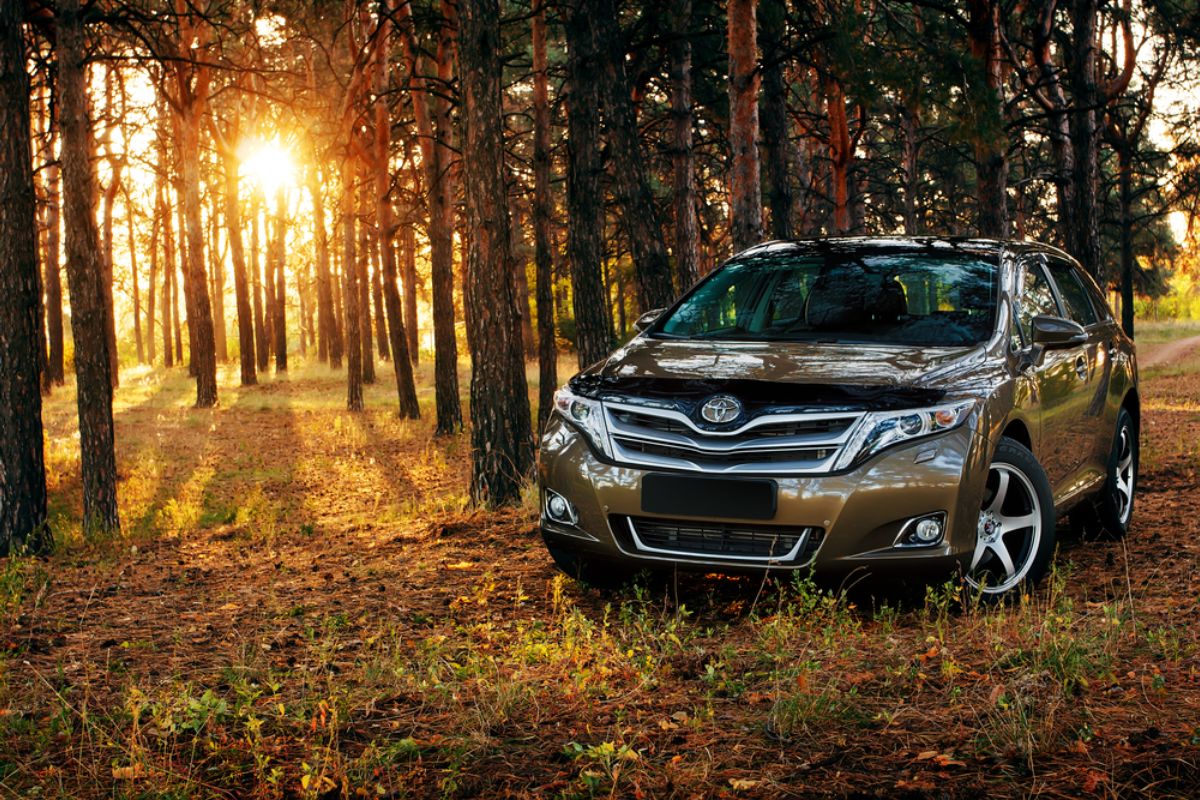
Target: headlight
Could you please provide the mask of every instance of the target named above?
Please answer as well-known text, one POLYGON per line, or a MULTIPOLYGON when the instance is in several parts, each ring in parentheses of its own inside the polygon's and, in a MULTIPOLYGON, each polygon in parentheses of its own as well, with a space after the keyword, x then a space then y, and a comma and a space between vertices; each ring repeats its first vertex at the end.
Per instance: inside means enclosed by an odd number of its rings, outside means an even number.
POLYGON ((564 387, 557 390, 554 397, 555 407, 558 413, 586 436, 595 448, 605 455, 609 455, 607 427, 601 402, 597 400, 582 397, 571 392, 569 388, 564 387))
POLYGON ((848 468, 893 445, 945 432, 957 427, 965 421, 976 405, 975 400, 967 400, 928 408, 889 412, 874 412, 867 414, 857 432, 846 445, 834 466, 835 470, 848 468))

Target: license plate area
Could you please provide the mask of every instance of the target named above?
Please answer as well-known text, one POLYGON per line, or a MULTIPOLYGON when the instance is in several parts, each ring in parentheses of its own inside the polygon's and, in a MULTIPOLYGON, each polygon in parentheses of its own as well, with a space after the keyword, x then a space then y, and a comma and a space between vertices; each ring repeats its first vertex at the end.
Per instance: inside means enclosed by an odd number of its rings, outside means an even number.
POLYGON ((641 490, 641 511, 654 514, 724 519, 770 520, 775 517, 777 509, 777 484, 774 480, 705 477, 659 473, 653 473, 643 476, 641 490))

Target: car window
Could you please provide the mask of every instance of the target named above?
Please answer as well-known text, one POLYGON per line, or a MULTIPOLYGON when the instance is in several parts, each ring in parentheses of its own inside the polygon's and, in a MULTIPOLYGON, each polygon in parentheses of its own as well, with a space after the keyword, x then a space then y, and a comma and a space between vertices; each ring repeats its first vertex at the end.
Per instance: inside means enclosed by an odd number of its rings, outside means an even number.
POLYGON ((1112 310, 1104 293, 1093 278, 1087 273, 1080 271, 1075 272, 1082 281, 1087 292, 1092 301, 1093 308, 1095 309, 1098 317, 1101 321, 1109 321, 1114 318, 1112 310))
POLYGON ((929 251, 876 250, 839 250, 826 253, 785 252, 751 256, 729 263, 693 291, 660 323, 655 334, 672 337, 770 341, 813 340, 946 347, 971 345, 986 340, 995 327, 997 265, 976 254, 929 251))
POLYGON ((1023 288, 1018 313, 1018 319, 1023 337, 1027 342, 1032 341, 1032 319, 1036 316, 1060 316, 1060 311, 1051 286, 1042 269, 1038 264, 1027 261, 1024 266, 1023 288))
POLYGON ((1076 268, 1072 265, 1060 259, 1048 258, 1047 265, 1066 307, 1069 318, 1085 327, 1094 324, 1097 320, 1097 315, 1076 268))

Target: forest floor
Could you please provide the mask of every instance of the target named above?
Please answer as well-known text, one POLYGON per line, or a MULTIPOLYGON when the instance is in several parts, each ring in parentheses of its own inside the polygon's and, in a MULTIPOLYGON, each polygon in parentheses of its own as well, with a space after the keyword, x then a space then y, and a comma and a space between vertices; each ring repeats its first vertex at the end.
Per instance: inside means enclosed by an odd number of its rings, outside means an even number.
POLYGON ((1143 476, 1133 531, 1123 544, 1063 538, 1054 573, 1025 602, 995 607, 959 606, 953 586, 933 587, 924 598, 869 602, 830 595, 803 579, 775 582, 698 575, 606 596, 556 574, 538 538, 534 504, 498 512, 471 511, 466 504, 468 442, 431 435, 431 395, 423 391, 421 422, 397 420, 390 367, 382 363, 364 414, 345 412, 343 377, 315 364, 240 390, 234 365, 223 369, 220 407, 191 409, 194 390, 183 371, 126 371, 115 403, 123 537, 99 542, 80 541, 74 392, 59 389, 45 407, 52 513, 60 547, 49 559, 0 560, 0 795, 51 797, 952 797, 1195 797, 1200 791, 1200 597, 1196 566, 1200 548, 1200 350, 1144 372, 1143 476))

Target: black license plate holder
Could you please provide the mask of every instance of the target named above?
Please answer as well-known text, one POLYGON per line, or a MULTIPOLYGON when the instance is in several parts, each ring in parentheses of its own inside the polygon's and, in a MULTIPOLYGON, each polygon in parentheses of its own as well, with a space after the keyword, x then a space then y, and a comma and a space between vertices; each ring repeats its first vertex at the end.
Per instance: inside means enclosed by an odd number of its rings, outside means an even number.
POLYGON ((641 510, 650 514, 725 519, 771 520, 776 516, 778 487, 774 480, 762 479, 706 477, 663 473, 651 473, 643 476, 641 488, 641 510))

